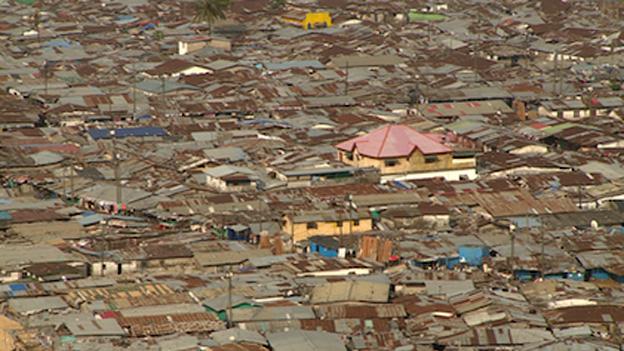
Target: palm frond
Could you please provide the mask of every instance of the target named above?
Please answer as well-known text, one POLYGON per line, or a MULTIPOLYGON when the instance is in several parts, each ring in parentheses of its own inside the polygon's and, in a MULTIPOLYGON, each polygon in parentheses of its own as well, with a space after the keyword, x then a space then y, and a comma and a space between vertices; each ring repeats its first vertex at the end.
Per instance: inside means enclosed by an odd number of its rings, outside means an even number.
POLYGON ((196 0, 195 5, 195 11, 194 22, 201 23, 206 23, 211 24, 218 20, 226 18, 226 11, 230 4, 230 0, 196 0))

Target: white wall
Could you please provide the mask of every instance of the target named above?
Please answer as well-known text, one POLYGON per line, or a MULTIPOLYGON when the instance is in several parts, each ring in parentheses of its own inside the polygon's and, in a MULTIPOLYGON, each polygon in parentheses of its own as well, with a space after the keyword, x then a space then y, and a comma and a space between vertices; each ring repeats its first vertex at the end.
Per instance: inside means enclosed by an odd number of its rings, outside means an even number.
POLYGON ((470 180, 478 178, 475 167, 469 169, 436 171, 416 173, 386 175, 381 177, 381 184, 394 180, 409 180, 442 177, 450 181, 455 181, 460 179, 460 177, 465 176, 470 180))
POLYGON ((600 149, 619 148, 624 148, 624 140, 617 140, 619 141, 611 142, 612 143, 599 144, 597 147, 600 149))
MULTIPOLYGON (((95 262, 91 264, 91 276, 97 276, 106 275, 104 276, 118 275, 118 263, 111 261, 104 261, 105 269, 102 275, 101 262, 95 262)), ((124 274, 139 271, 140 267, 140 261, 131 261, 122 263, 122 274, 124 274)))
POLYGON ((218 178, 214 178, 209 176, 206 176, 206 185, 207 185, 220 191, 224 191, 228 188, 227 187, 225 182, 218 178))
POLYGON ((20 272, 6 272, 8 273, 3 273, 3 275, 0 275, 0 283, 4 283, 16 281, 22 278, 22 276, 20 272))
POLYGON ((91 275, 93 276, 110 275, 117 275, 117 263, 112 261, 104 261, 102 262, 98 262, 92 263, 91 275), (105 267, 104 271, 102 271, 102 263, 105 267))
POLYGON ((347 269, 328 271, 311 272, 299 273, 296 275, 301 276, 311 276, 315 277, 332 276, 345 276, 354 274, 357 275, 367 275, 371 273, 371 269, 367 268, 350 268, 352 269, 347 269))
POLYGON ((534 174, 545 173, 562 172, 569 171, 565 169, 551 168, 545 168, 523 167, 518 167, 516 168, 489 173, 488 177, 494 177, 492 178, 501 177, 505 177, 509 175, 515 175, 534 174))
POLYGON ((517 155, 534 154, 544 154, 548 152, 548 147, 543 145, 530 145, 512 150, 508 153, 517 155))
POLYGON ((184 70, 178 74, 175 74, 171 76, 186 75, 194 75, 208 73, 212 72, 208 69, 200 67, 195 66, 184 70))
POLYGON ((182 56, 182 55, 186 55, 188 52, 188 43, 183 41, 178 41, 178 54, 182 56))

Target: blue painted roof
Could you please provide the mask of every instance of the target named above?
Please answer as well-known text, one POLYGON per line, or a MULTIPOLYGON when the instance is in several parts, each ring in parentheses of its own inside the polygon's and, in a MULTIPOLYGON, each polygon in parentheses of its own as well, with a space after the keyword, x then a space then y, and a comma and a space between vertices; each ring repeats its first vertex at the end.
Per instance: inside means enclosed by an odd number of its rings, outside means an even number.
POLYGON ((55 39, 46 42, 42 44, 42 46, 47 47, 54 47, 69 48, 73 46, 80 46, 80 43, 76 42, 72 42, 66 39, 55 39))
POLYGON ((0 220, 4 220, 7 221, 12 219, 12 218, 11 214, 7 211, 0 211, 0 220))
POLYGON ((121 15, 116 17, 115 23, 121 25, 132 23, 138 21, 139 19, 135 17, 128 15, 121 15))
MULTIPOLYGON (((116 136, 117 138, 136 137, 165 136, 168 134, 163 128, 159 127, 136 127, 134 128, 123 128, 115 129, 116 136)), ((95 128, 88 130, 89 135, 95 140, 106 139, 110 139, 110 129, 104 128, 101 129, 95 128)))

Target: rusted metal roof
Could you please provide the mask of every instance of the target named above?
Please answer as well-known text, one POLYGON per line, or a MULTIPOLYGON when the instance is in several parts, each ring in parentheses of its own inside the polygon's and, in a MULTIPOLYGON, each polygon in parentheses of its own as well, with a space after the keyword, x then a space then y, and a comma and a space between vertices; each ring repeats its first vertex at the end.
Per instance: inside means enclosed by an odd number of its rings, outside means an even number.
POLYGON ((317 306, 315 309, 319 318, 324 319, 332 319, 355 318, 361 319, 382 318, 402 318, 407 315, 404 306, 399 304, 385 304, 381 305, 331 305, 317 306))
POLYGON ((210 332, 225 329, 225 323, 217 319, 212 313, 205 312, 194 313, 131 317, 117 316, 118 323, 124 328, 128 328, 130 336, 136 337, 165 335, 175 333, 210 332))

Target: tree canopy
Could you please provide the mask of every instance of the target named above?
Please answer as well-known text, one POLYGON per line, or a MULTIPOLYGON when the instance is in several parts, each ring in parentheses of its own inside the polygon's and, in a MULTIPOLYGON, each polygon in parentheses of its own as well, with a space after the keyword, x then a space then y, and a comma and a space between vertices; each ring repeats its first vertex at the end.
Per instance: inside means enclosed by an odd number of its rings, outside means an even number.
POLYGON ((215 21, 226 18, 225 12, 230 5, 230 0, 196 0, 195 5, 195 15, 193 21, 199 23, 207 23, 211 26, 215 21))

